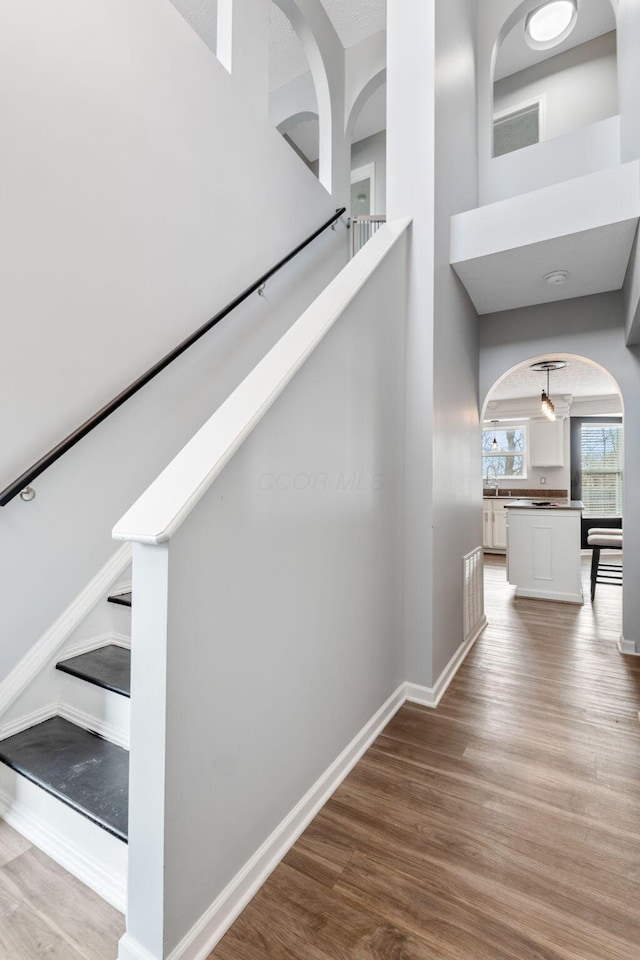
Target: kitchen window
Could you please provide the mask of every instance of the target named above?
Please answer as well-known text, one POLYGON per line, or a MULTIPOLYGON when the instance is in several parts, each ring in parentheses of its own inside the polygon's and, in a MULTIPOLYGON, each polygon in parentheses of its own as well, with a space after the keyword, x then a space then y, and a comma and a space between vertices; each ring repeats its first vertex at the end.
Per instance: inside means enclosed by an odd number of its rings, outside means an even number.
POLYGON ((522 424, 498 425, 483 428, 482 441, 483 473, 484 477, 494 476, 498 479, 526 479, 526 426, 522 424))
POLYGON ((621 517, 623 512, 623 426, 621 422, 589 422, 581 421, 580 425, 579 442, 579 467, 581 482, 581 498, 585 506, 584 515, 590 517, 621 517))

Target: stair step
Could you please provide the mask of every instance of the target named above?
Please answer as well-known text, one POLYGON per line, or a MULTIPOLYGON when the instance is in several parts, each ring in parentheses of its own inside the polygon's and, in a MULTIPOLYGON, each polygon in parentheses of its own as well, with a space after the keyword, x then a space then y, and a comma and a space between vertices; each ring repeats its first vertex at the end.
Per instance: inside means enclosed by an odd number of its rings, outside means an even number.
POLYGON ((0 742, 0 761, 80 813, 119 839, 127 842, 129 756, 128 751, 60 717, 56 716, 8 738, 0 742))
POLYGON ((121 593, 111 595, 107 598, 109 602, 114 604, 128 607, 132 607, 132 591, 121 593))
POLYGON ((56 664, 57 669, 113 692, 130 697, 131 650, 111 643, 89 652, 61 661, 56 664))

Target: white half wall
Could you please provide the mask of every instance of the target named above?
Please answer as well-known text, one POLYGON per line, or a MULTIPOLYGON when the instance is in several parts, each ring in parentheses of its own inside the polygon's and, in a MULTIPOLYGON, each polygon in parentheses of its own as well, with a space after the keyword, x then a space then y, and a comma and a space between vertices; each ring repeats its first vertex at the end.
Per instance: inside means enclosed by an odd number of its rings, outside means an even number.
MULTIPOLYGON (((407 240, 403 235, 260 420, 250 403, 230 408, 247 412, 248 422, 231 458, 201 497, 189 500, 190 513, 167 527, 163 519, 162 476, 117 527, 116 536, 163 528, 171 538, 160 545, 134 544, 134 593, 128 932, 120 956, 138 956, 131 944, 140 944, 154 960, 183 955, 181 944, 201 935, 209 915, 214 933, 222 921, 212 906, 314 784, 403 683, 402 614, 403 421, 404 299, 407 240), (160 510, 159 528, 152 518, 160 510)), ((197 461, 188 449, 176 460, 188 473, 197 461)), ((369 255, 384 238, 378 233, 359 257, 369 255)), ((210 422, 228 423, 221 411, 210 422)), ((171 466, 163 476, 181 479, 171 466)), ((358 271, 357 256, 346 269, 358 271)))
MULTIPOLYGON (((0 410, 0 484, 5 485, 241 291, 327 219, 348 195, 348 160, 344 164, 344 195, 331 197, 270 125, 266 113, 258 112, 239 58, 231 76, 168 0, 62 0, 58 2, 9 0, 3 7, 0 35, 0 99, 5 126, 0 176, 7 189, 0 229, 2 272, 0 303, 11 332, 0 353, 0 378, 7 401, 0 410)), ((264 297, 255 296, 43 475, 36 483, 37 497, 31 504, 17 500, 0 511, 0 557, 4 640, 0 654, 0 679, 20 659, 107 560, 114 548, 109 534, 114 522, 347 261, 347 232, 341 227, 328 231, 268 285, 264 297)), ((252 50, 268 37, 252 35, 262 21, 254 1, 235 0, 235 41, 252 50)))

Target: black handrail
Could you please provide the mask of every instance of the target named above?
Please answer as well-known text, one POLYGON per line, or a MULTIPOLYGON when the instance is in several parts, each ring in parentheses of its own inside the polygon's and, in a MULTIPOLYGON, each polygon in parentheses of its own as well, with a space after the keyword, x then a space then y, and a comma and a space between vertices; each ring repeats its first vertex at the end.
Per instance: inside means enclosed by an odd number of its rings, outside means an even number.
POLYGON ((337 221, 346 211, 346 207, 341 207, 319 228, 208 321, 157 362, 108 403, 24 472, 0 493, 0 506, 4 507, 34 480, 109 416, 237 307, 252 294, 260 289, 272 277, 320 235, 337 221))

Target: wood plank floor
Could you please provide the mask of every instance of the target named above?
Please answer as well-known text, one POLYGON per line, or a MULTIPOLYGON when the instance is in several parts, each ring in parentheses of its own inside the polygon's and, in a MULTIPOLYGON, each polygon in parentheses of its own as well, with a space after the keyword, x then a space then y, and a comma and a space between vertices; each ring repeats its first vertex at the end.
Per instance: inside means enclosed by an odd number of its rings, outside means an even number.
POLYGON ((640 960, 640 660, 621 657, 614 646, 621 630, 621 589, 599 585, 595 603, 582 607, 515 599, 505 583, 504 558, 486 558, 488 628, 471 653, 437 711, 406 705, 381 735, 210 956, 212 960, 556 960, 640 960))
MULTIPOLYGON (((621 590, 599 585, 595 604, 583 608, 514 599, 505 583, 504 559, 486 558, 487 610, 491 624, 467 659, 437 711, 405 705, 326 806, 211 955, 212 960, 598 960, 640 960, 640 687, 640 660, 621 657, 614 646, 620 632, 621 590)), ((0 821, 0 960, 114 960, 124 918, 0 821)))
POLYGON ((114 960, 117 954, 117 942, 124 932, 124 917, 71 875, 0 820, 0 960, 114 960))

